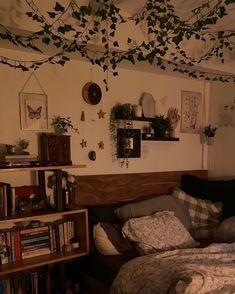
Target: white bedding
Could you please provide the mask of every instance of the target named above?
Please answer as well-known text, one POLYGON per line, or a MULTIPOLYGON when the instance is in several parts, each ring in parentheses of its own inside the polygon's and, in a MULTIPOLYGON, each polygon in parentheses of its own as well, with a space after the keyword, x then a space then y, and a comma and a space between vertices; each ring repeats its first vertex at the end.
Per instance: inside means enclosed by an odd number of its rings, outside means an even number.
POLYGON ((227 244, 213 244, 205 248, 183 249, 178 249, 161 253, 152 254, 135 258, 122 266, 118 274, 111 287, 110 294, 146 294, 153 293, 160 294, 169 293, 206 294, 235 293, 235 243, 227 244))

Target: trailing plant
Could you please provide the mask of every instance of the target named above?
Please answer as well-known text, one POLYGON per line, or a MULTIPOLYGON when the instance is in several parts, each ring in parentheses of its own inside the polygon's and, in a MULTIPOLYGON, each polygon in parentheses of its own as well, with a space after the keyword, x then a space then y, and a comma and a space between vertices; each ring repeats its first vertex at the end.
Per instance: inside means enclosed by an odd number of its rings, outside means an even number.
POLYGON ((212 127, 210 123, 209 125, 205 126, 203 132, 204 133, 206 137, 214 137, 216 133, 217 129, 217 127, 212 127))
POLYGON ((54 129, 55 133, 60 134, 64 134, 68 132, 69 130, 73 130, 75 132, 79 134, 79 129, 74 127, 70 118, 71 117, 63 117, 59 115, 58 116, 54 115, 52 119, 51 125, 54 129))
POLYGON ((117 155, 118 142, 117 141, 117 129, 122 128, 129 130, 133 129, 133 123, 132 118, 133 120, 135 116, 134 111, 135 105, 133 104, 128 103, 120 104, 122 103, 117 103, 111 109, 109 125, 111 142, 112 146, 112 155, 113 161, 119 160, 118 161, 121 167, 129 167, 129 154, 130 150, 128 148, 129 140, 124 139, 126 138, 122 138, 119 142, 122 146, 126 146, 124 148, 125 152, 123 158, 118 158, 117 155))
POLYGON ((168 132, 168 136, 172 128, 171 126, 171 122, 169 118, 170 117, 166 117, 163 115, 158 115, 152 120, 151 125, 151 126, 154 130, 155 136, 160 137, 165 137, 168 132))
MULTIPOLYGON (((0 63, 25 71, 32 69, 35 70, 46 63, 63 65, 70 60, 70 53, 79 53, 82 58, 88 60, 91 64, 100 66, 104 72, 111 72, 114 76, 118 75, 117 66, 125 59, 133 64, 143 61, 153 64, 164 70, 169 63, 173 70, 191 77, 224 82, 235 81, 234 75, 212 73, 192 67, 215 57, 223 64, 226 52, 234 54, 235 46, 234 40, 235 30, 217 30, 214 26, 229 13, 230 6, 235 0, 204 0, 200 6, 194 8, 187 19, 182 19, 176 14, 175 9, 170 0, 147 0, 139 13, 127 18, 123 16, 119 7, 111 0, 90 0, 87 5, 78 5, 76 1, 71 0, 66 7, 57 1, 52 11, 48 11, 46 16, 42 14, 33 0, 25 0, 31 9, 25 13, 31 20, 39 23, 42 29, 27 36, 21 36, 0 24, 1 31, 0 38, 16 46, 32 49, 37 52, 44 53, 43 46, 50 45, 56 49, 56 53, 48 57, 33 61, 11 59, 4 56, 0 56, 0 63), (122 51, 116 38, 117 27, 131 23, 137 26, 146 25, 147 37, 138 44, 130 34, 126 41, 127 49, 122 51), (208 46, 197 57, 190 55, 184 48, 185 41, 196 41, 203 46, 208 46), (93 49, 88 45, 98 38, 101 42, 101 50, 93 49)), ((104 81, 108 90, 107 80, 104 81)))

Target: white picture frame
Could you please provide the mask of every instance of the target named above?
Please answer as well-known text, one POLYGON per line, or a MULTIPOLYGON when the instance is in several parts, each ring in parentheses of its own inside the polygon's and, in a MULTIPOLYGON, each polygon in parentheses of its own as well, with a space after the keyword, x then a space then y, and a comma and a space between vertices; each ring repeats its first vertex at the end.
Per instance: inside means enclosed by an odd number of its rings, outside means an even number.
POLYGON ((48 129, 48 115, 47 96, 46 94, 30 93, 21 92, 19 93, 20 111, 20 119, 21 129, 24 130, 32 130, 43 131, 48 129))
POLYGON ((181 93, 181 121, 180 132, 183 133, 189 133, 196 134, 200 133, 201 125, 201 115, 202 99, 202 95, 200 92, 190 91, 186 91, 182 90, 181 93))

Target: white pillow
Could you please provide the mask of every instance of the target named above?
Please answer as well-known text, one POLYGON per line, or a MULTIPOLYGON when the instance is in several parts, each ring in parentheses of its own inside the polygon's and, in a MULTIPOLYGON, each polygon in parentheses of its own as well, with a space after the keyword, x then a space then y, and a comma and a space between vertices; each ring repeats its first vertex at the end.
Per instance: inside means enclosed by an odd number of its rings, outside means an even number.
POLYGON ((198 244, 191 236, 177 217, 175 217, 173 212, 167 211, 161 211, 163 212, 158 212, 150 216, 146 216, 138 218, 133 218, 127 221, 124 225, 122 229, 123 234, 131 241, 136 242, 137 247, 140 249, 140 254, 149 254, 165 250, 170 250, 178 248, 187 248, 196 247, 198 244))
POLYGON ((93 236, 95 245, 99 253, 103 254, 104 255, 119 255, 121 254, 114 246, 109 239, 106 233, 102 227, 100 223, 99 223, 95 225, 93 229, 93 236))

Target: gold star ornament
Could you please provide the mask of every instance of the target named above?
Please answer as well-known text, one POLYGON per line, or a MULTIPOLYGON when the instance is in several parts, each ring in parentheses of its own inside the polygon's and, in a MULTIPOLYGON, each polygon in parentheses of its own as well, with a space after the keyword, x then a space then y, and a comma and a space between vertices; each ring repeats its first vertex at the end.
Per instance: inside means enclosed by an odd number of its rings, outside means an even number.
POLYGON ((98 144, 99 149, 103 150, 104 148, 104 143, 101 139, 100 143, 99 141, 98 144))
POLYGON ((100 111, 97 113, 100 120, 102 117, 104 119, 106 117, 104 117, 106 113, 102 111, 102 109, 100 109, 100 111))
POLYGON ((86 142, 83 138, 80 144, 82 148, 88 147, 87 146, 87 140, 86 142))

